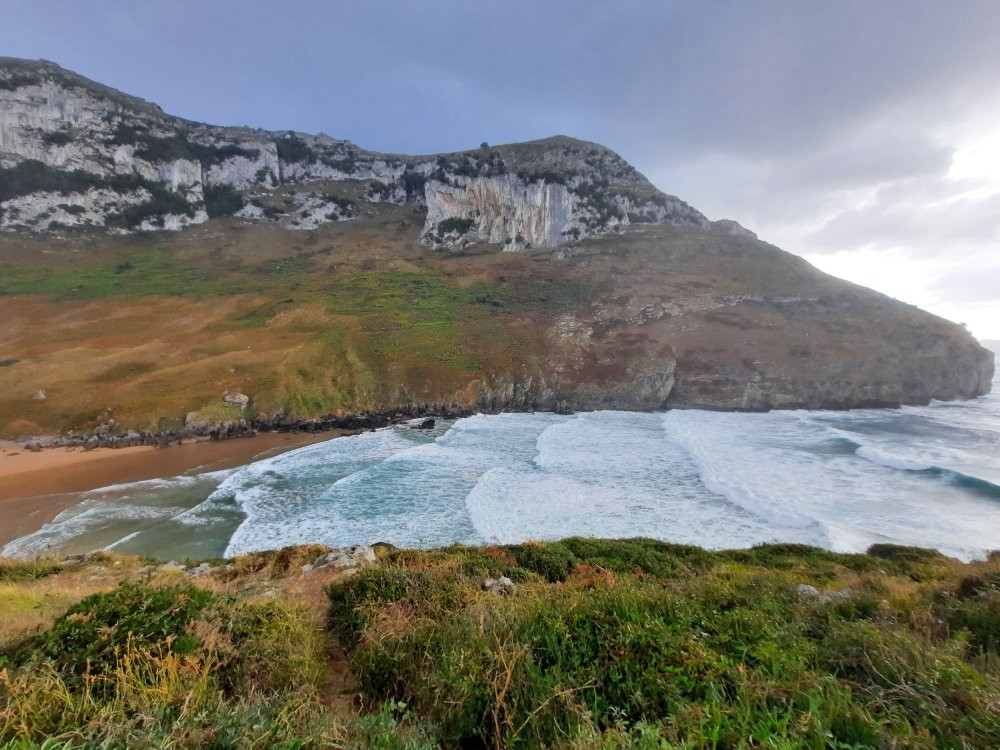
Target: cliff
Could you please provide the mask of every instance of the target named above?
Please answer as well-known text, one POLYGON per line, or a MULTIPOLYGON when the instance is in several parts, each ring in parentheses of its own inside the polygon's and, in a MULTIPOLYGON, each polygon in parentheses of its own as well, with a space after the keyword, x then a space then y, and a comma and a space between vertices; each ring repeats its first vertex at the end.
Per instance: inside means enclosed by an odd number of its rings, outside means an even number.
POLYGON ((562 136, 537 142, 432 156, 403 156, 374 153, 326 136, 209 126, 169 116, 157 106, 97 84, 52 63, 0 58, 0 168, 5 188, 0 194, 0 228, 46 232, 81 226, 104 227, 120 233, 153 229, 178 230, 220 215, 235 214, 252 221, 280 221, 300 230, 352 217, 346 201, 406 203, 427 211, 421 241, 436 248, 484 240, 509 250, 551 246, 570 240, 609 233, 636 222, 708 225, 706 218, 678 199, 659 192, 619 156, 602 147, 562 136), (276 187, 321 182, 364 188, 351 199, 336 195, 317 202, 311 193, 299 193, 280 207, 266 205, 264 197, 276 187))
POLYGON ((660 192, 620 156, 601 146, 564 137, 429 156, 382 155, 324 135, 214 127, 169 116, 155 105, 102 86, 49 63, 0 59, 0 317, 0 437, 54 433, 173 435, 186 429, 237 434, 253 427, 338 424, 350 413, 436 413, 480 409, 848 408, 908 404, 981 395, 990 389, 994 358, 961 327, 861 287, 827 276, 730 220, 712 221, 679 199, 660 192))

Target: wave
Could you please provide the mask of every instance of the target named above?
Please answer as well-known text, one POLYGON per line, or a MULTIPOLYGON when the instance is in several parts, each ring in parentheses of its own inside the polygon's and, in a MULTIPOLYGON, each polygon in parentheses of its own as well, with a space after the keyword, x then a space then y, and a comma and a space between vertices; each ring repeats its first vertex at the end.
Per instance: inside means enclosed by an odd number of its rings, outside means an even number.
POLYGON ((900 445, 897 437, 890 437, 894 442, 893 447, 887 448, 884 444, 886 438, 868 438, 864 435, 824 425, 830 434, 850 446, 855 455, 872 463, 887 468, 941 478, 955 485, 993 497, 1000 497, 1000 484, 990 479, 955 467, 962 462, 963 456, 953 449, 944 451, 940 447, 930 448, 919 445, 900 445))

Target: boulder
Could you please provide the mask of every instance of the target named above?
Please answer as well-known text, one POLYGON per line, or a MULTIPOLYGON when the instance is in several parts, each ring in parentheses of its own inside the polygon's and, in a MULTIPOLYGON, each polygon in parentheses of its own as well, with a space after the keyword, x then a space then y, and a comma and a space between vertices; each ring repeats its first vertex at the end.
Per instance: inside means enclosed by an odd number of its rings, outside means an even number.
POLYGON ((435 427, 436 421, 434 418, 428 418, 423 420, 417 424, 411 425, 411 429, 422 430, 430 430, 435 427))
POLYGON ((841 590, 820 590, 808 584, 800 584, 797 588, 797 592, 801 598, 814 599, 822 603, 827 603, 844 600, 851 598, 854 593, 852 589, 848 588, 841 590))
POLYGON ((318 557, 313 564, 314 568, 323 568, 330 567, 342 569, 354 568, 367 563, 373 563, 377 560, 372 547, 365 545, 353 545, 348 547, 336 548, 318 557))
POLYGON ((189 569, 185 571, 188 576, 196 576, 205 574, 210 572, 213 570, 213 566, 207 562, 203 562, 197 566, 189 569))
POLYGON ((495 591, 505 595, 513 593, 515 589, 515 585, 512 580, 505 576, 501 576, 497 578, 488 578, 483 581, 483 589, 489 591, 495 591))
POLYGON ((236 392, 225 393, 223 400, 229 404, 238 406, 242 409, 245 409, 249 403, 250 397, 242 393, 236 392))

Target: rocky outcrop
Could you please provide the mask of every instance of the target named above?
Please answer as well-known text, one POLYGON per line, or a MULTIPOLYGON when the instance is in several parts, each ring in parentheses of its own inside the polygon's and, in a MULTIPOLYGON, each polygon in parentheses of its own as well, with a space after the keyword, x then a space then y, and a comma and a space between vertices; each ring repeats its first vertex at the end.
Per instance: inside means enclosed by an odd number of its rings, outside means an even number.
POLYGON ((433 248, 487 241, 508 250, 544 247, 612 232, 634 223, 708 224, 706 218, 679 199, 660 193, 632 167, 606 148, 564 137, 430 157, 377 154, 325 135, 215 127, 168 116, 157 106, 103 86, 47 62, 0 58, 0 229, 47 232, 83 227, 104 228, 114 232, 177 230, 226 214, 250 221, 274 221, 296 229, 313 229, 322 224, 354 217, 353 202, 411 204, 428 210, 421 239, 433 248), (277 206, 268 196, 280 187, 320 183, 345 186, 338 195, 309 190, 286 190, 277 206))

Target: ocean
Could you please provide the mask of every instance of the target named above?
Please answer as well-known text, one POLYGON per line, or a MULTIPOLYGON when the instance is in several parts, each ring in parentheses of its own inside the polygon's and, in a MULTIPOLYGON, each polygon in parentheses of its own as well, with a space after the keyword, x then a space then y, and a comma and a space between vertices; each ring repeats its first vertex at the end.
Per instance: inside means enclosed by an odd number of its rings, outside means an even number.
POLYGON ((876 542, 930 547, 966 561, 1000 548, 1000 374, 990 395, 971 401, 933 403, 929 406, 849 411, 779 411, 751 414, 683 410, 655 413, 608 411, 563 415, 545 413, 482 415, 439 423, 429 432, 400 425, 314 444, 226 471, 194 471, 181 476, 107 487, 80 494, 79 501, 36 532, 8 543, 0 552, 4 556, 71 554, 101 548, 173 559, 217 557, 310 542, 336 546, 380 541, 421 548, 452 544, 510 543, 572 536, 645 537, 712 548, 741 548, 769 542, 797 542, 845 552, 863 551, 876 542))

